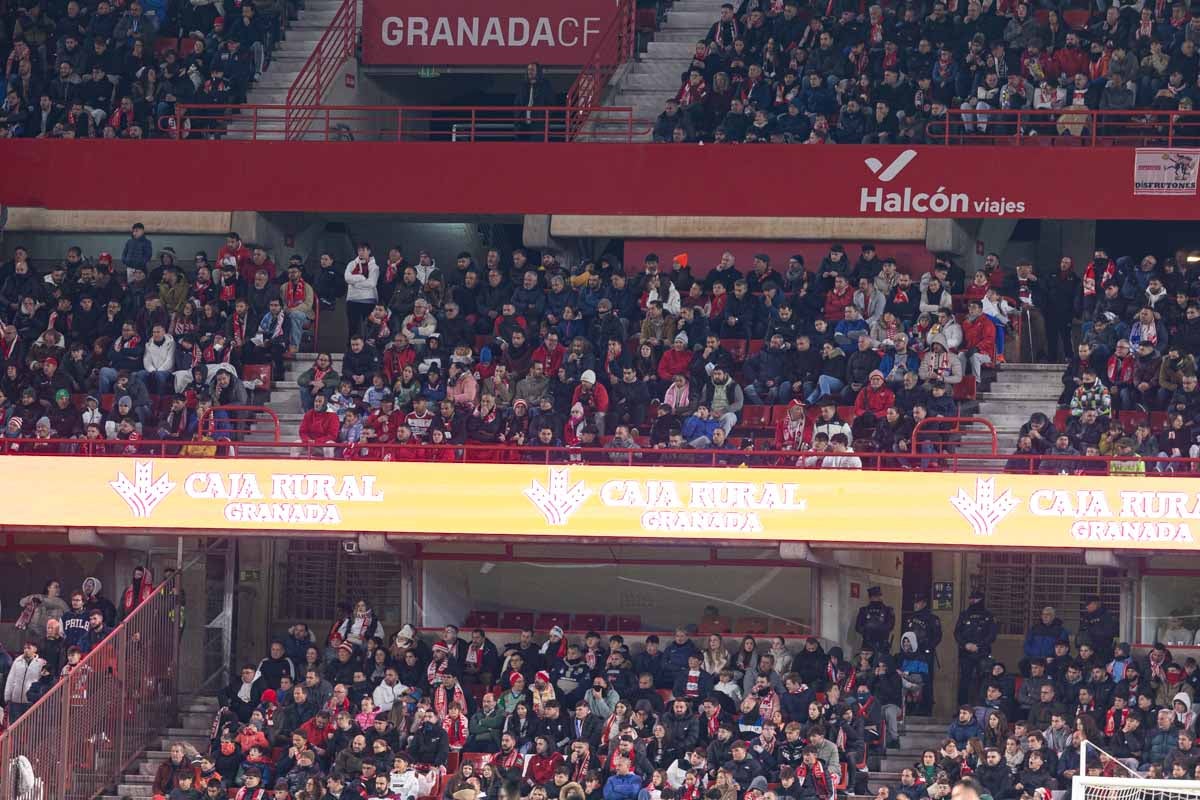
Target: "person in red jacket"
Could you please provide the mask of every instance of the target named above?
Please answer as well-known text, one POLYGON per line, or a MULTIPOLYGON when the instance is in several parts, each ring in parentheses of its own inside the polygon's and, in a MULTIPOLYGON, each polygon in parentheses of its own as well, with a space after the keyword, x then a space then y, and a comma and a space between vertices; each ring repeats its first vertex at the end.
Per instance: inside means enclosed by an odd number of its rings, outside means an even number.
POLYGON ((313 445, 331 445, 336 443, 339 431, 339 424, 338 415, 327 410, 327 400, 323 394, 319 394, 313 397, 313 408, 304 414, 299 429, 299 437, 302 442, 313 445))
POLYGON ((1080 47, 1078 34, 1069 31, 1065 38, 1065 46, 1057 49, 1054 55, 1054 63, 1056 75, 1065 75, 1072 79, 1076 74, 1081 73, 1087 74, 1090 60, 1088 52, 1080 47))
POLYGON ((525 776, 526 784, 531 787, 536 786, 544 786, 552 781, 556 769, 564 760, 563 755, 554 748, 550 737, 544 734, 539 734, 534 740, 536 750, 529 761, 525 776))
POLYGON ((693 353, 688 347, 688 337, 686 333, 680 332, 674 338, 672 347, 664 352, 660 358, 657 368, 657 375, 665 384, 669 384, 673 379, 675 375, 681 374, 685 375, 689 374, 693 358, 693 353))
POLYGON ((558 370, 562 365, 567 352, 565 347, 560 344, 558 334, 552 331, 547 333, 542 343, 533 352, 531 361, 543 364, 545 376, 553 376, 558 374, 558 370))
POLYGON ((996 332, 994 324, 983 312, 981 300, 971 300, 968 304, 968 313, 961 325, 963 332, 962 348, 959 354, 962 364, 962 370, 965 375, 969 369, 978 382, 981 378, 982 365, 996 363, 996 332))
POLYGON ((774 450, 801 450, 808 449, 811 445, 813 433, 813 420, 807 417, 802 398, 793 398, 788 407, 786 415, 776 423, 775 429, 774 450))
POLYGON ((599 435, 604 436, 605 426, 605 417, 609 408, 609 399, 606 388, 602 385, 596 383, 596 376, 594 370, 584 370, 580 377, 580 382, 574 391, 571 403, 573 407, 577 402, 583 407, 585 419, 589 419, 598 427, 599 435))
POLYGON ((853 289, 844 277, 839 275, 835 278, 833 288, 826 294, 823 312, 824 319, 828 322, 835 323, 844 319, 846 307, 852 304, 854 293, 853 289))
MULTIPOLYGON (((878 370, 874 370, 869 375, 867 384, 859 393, 854 404, 856 420, 869 414, 876 420, 883 417, 887 408, 895 403, 894 393, 886 385, 883 373, 878 370)), ((871 424, 870 420, 863 424, 871 424)))

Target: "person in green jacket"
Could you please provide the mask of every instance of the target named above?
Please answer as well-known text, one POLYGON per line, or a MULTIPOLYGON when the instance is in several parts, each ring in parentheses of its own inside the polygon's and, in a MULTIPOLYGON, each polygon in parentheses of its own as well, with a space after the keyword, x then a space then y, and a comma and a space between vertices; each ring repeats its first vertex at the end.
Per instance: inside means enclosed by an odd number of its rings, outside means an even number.
POLYGON ((297 380, 297 384, 300 390, 300 403, 303 411, 307 411, 313 408, 313 398, 318 394, 323 394, 328 398, 337 388, 340 382, 340 377, 338 373, 332 366, 332 358, 329 353, 323 352, 318 354, 313 366, 301 374, 297 380))
POLYGON ((469 718, 469 736, 465 751, 470 752, 485 752, 492 753, 498 750, 504 721, 504 717, 497 705, 495 695, 489 692, 482 696, 480 708, 469 718))

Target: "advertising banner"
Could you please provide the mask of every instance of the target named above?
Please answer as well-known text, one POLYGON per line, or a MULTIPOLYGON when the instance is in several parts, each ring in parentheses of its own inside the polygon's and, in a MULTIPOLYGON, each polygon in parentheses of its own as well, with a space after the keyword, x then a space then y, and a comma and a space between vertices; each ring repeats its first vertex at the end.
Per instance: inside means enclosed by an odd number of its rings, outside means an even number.
MULTIPOLYGON (((239 158, 245 142, 146 140, 138 144, 139 152, 189 187, 188 191, 163 193, 152 199, 156 210, 231 210, 414 214, 591 214, 774 217, 862 217, 879 219, 988 218, 1195 220, 1200 217, 1200 198, 1193 195, 1134 195, 1134 148, 985 147, 926 147, 762 145, 750 148, 615 144, 368 142, 275 142, 255 150, 255 158, 239 158), (729 193, 711 192, 711 175, 727 173, 735 165, 739 174, 771 174, 773 180, 731 202, 729 193), (210 176, 210 163, 231 163, 240 190, 232 195, 210 176), (477 183, 481 174, 504 193, 463 191, 461 187, 477 183), (395 185, 421 186, 421 192, 395 192, 395 185), (796 191, 795 186, 819 186, 821 191, 796 191), (329 189, 314 194, 313 185, 329 189)), ((64 148, 54 139, 0 139, 4 205, 60 209, 93 208, 100 193, 111 208, 144 209, 148 198, 123 172, 128 142, 89 139, 64 148)))
POLYGON ((1200 170, 1200 149, 1188 149, 1140 148, 1136 150, 1134 168, 1134 195, 1196 196, 1197 191, 1197 177, 1200 170))
POLYGON ((975 547, 1150 549, 1193 550, 1200 527, 1200 482, 1194 479, 1130 477, 1062 477, 823 470, 439 463, 36 457, 0 460, 0 482, 13 498, 43 495, 47 474, 71 492, 71 503, 12 503, 5 513, 6 525, 211 530, 417 533, 521 536, 820 542, 975 547))
POLYGON ((616 0, 577 0, 568 4, 549 0, 525 0, 519 3, 493 3, 469 0, 363 0, 363 62, 368 65, 429 65, 516 66, 536 62, 551 66, 577 66, 586 63, 617 11, 616 0))

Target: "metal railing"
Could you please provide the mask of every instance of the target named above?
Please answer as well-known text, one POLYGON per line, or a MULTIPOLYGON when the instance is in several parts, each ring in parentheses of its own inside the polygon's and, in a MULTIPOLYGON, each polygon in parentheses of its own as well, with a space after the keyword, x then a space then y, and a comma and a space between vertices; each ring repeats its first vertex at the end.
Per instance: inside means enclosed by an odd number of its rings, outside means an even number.
POLYGON ((160 584, 144 602, 6 730, 0 740, 0 800, 89 800, 116 781, 124 769, 163 735, 161 731, 175 719, 178 684, 178 657, 181 615, 179 587, 182 574, 177 572, 160 584))
POLYGON ((606 120, 595 118, 594 111, 603 104, 604 93, 610 81, 620 66, 634 57, 636 46, 636 0, 620 0, 615 16, 602 36, 567 93, 566 104, 575 111, 568 117, 567 137, 574 142, 590 121, 593 128, 606 120))
POLYGON ((177 104, 173 114, 159 119, 158 126, 169 138, 184 140, 191 134, 221 134, 233 127, 239 137, 254 141, 275 140, 435 142, 561 142, 626 143, 647 139, 654 122, 635 118, 631 107, 611 107, 584 109, 568 106, 551 106, 520 108, 509 106, 358 106, 310 104, 304 105, 262 105, 222 106, 198 104, 177 104), (596 124, 587 131, 572 131, 572 122, 585 112, 596 124))
POLYGON ((1084 108, 1067 107, 1060 109, 1030 109, 1008 110, 950 109, 946 118, 927 122, 926 139, 931 144, 960 145, 985 145, 1104 146, 1200 146, 1200 111, 1185 112, 1143 109, 1126 111, 1097 111, 1084 108))
MULTIPOLYGON (((903 452, 803 450, 782 450, 756 444, 753 437, 731 436, 731 440, 742 439, 742 445, 725 449, 652 447, 622 448, 607 446, 520 446, 502 443, 410 444, 360 442, 352 444, 323 441, 259 441, 228 448, 225 441, 184 442, 156 440, 4 439, 0 456, 153 457, 236 457, 240 459, 300 458, 374 461, 515 464, 560 464, 573 463, 642 466, 820 469, 833 467, 825 459, 846 456, 856 458, 862 470, 892 471, 1102 475, 1112 472, 1129 478, 1139 473, 1128 469, 1135 457, 979 452, 981 443, 964 438, 954 418, 933 419, 903 452)), ((1200 458, 1136 457, 1146 474, 1167 477, 1200 477, 1200 458)))
POLYGON ((294 110, 288 115, 285 128, 287 140, 301 139, 316 116, 311 108, 320 106, 325 94, 346 60, 354 56, 357 42, 357 14, 358 0, 343 0, 328 27, 317 43, 312 53, 300 70, 286 96, 286 105, 294 110))

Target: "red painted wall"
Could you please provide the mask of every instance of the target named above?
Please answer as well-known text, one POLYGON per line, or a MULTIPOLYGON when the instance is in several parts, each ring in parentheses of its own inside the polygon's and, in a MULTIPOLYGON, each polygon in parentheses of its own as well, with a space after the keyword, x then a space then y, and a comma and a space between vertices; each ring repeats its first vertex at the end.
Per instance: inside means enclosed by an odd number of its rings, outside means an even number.
MULTIPOLYGON (((781 272, 786 269, 788 259, 795 253, 804 256, 806 267, 811 271, 816 269, 832 244, 832 240, 795 241, 699 240, 626 240, 623 258, 627 274, 640 269, 646 253, 656 253, 664 267, 669 264, 672 257, 683 252, 688 253, 692 273, 696 278, 706 275, 719 260, 724 250, 730 250, 735 256, 738 269, 744 273, 752 269, 753 255, 763 252, 770 256, 772 266, 781 272)), ((876 242, 877 256, 881 259, 889 256, 896 259, 898 269, 919 278, 933 264, 933 254, 926 249, 923 242, 876 242)), ((851 265, 859 258, 861 242, 842 241, 851 265)))
POLYGON ((55 208, 360 212, 408 214, 612 214, 714 216, 819 216, 887 218, 996 216, 1073 219, 1200 219, 1197 195, 1134 195, 1134 148, 984 147, 924 147, 909 157, 901 147, 768 145, 733 147, 616 144, 313 142, 4 140, 0 142, 0 203, 55 208), (942 212, 905 209, 920 194, 922 207, 934 194, 966 199, 942 212), (888 201, 884 210, 863 209, 863 191, 888 201), (737 175, 771 176, 747 188, 737 183, 737 175))

